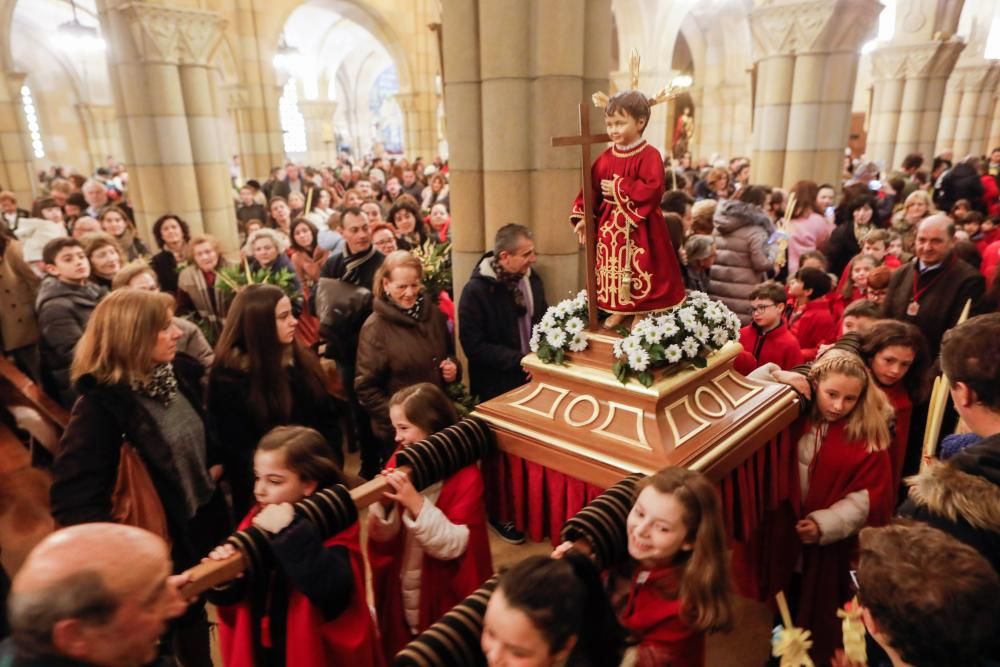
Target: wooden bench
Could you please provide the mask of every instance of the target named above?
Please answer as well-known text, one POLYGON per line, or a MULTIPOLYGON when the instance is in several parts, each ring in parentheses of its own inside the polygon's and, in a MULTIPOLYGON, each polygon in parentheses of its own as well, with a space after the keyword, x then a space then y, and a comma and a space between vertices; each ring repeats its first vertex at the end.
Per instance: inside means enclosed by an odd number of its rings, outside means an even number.
POLYGON ((37 443, 55 456, 60 438, 69 421, 69 412, 47 394, 8 359, 0 357, 0 403, 9 414, 16 426, 30 435, 30 447, 37 443))

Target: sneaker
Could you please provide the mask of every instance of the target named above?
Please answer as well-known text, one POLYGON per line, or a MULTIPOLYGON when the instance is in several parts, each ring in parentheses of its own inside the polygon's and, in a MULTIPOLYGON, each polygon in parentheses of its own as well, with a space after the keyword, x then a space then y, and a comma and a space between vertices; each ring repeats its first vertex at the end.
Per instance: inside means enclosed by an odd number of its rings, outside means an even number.
POLYGON ((519 545, 525 543, 525 534, 521 531, 517 530, 515 526, 512 522, 501 522, 490 520, 489 523, 490 529, 502 540, 510 544, 519 545))

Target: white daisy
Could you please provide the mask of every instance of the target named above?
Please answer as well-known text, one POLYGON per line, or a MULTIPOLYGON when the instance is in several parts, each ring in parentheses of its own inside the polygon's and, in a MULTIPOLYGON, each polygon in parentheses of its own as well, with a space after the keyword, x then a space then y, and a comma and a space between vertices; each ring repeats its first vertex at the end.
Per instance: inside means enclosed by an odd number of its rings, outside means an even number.
POLYGON ((546 335, 546 339, 549 345, 555 348, 561 348, 566 341, 567 337, 566 332, 560 329, 552 329, 546 335))
POLYGON ((666 348, 664 352, 665 358, 668 363, 676 363, 683 357, 682 352, 679 346, 674 343, 666 348))
POLYGON ((711 333, 709 327, 701 323, 699 323, 692 327, 692 332, 695 338, 697 338, 699 342, 704 343, 708 340, 711 333))
POLYGON ((681 347, 682 350, 686 356, 691 357, 696 356, 700 348, 700 345, 697 340, 689 336, 682 342, 681 347))
POLYGON ((529 341, 529 345, 532 352, 537 353, 539 349, 540 345, 540 334, 536 327, 529 341))
POLYGON ((580 318, 573 316, 565 323, 564 328, 569 334, 577 334, 583 331, 585 327, 585 323, 580 318))
POLYGON ((613 354, 615 358, 620 358, 624 356, 623 345, 623 340, 616 340, 613 345, 613 354))
POLYGON ((640 348, 634 352, 629 354, 629 365, 634 371, 641 372, 647 369, 650 360, 649 355, 645 350, 640 348))
POLYGON ((622 343, 622 350, 626 355, 630 355, 642 348, 639 340, 629 335, 622 343))
POLYGON ((712 332, 712 340, 715 345, 720 347, 724 345, 729 340, 730 336, 728 332, 721 327, 716 327, 712 332))
POLYGON ((585 335, 581 333, 578 333, 574 335, 569 344, 570 351, 575 352, 581 352, 588 347, 588 341, 585 335))
POLYGON ((683 325, 690 328, 697 322, 697 315, 694 309, 689 307, 685 307, 678 311, 678 318, 683 325))

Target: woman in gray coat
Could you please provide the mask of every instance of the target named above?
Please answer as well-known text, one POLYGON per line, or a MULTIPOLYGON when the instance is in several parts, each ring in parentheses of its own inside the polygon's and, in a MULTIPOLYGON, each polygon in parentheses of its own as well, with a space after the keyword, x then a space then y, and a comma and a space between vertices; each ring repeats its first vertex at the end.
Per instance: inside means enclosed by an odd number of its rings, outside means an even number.
POLYGON ((775 271, 773 249, 769 242, 774 230, 774 225, 763 210, 767 197, 766 191, 758 186, 749 186, 741 191, 738 200, 727 200, 719 203, 713 218, 717 255, 710 274, 709 295, 721 301, 739 316, 744 325, 750 323, 752 314, 749 297, 754 287, 768 278, 775 271))

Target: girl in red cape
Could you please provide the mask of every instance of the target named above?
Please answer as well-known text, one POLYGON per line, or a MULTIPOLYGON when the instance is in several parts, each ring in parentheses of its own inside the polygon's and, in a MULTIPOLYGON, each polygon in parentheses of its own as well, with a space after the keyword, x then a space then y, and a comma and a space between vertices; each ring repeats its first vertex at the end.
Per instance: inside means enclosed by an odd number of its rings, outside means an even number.
MULTIPOLYGON (((218 606, 219 642, 224 665, 235 667, 326 667, 330 665, 380 667, 384 664, 372 615, 365 598, 364 567, 357 524, 325 541, 313 524, 295 515, 292 505, 320 488, 345 482, 326 440, 317 431, 299 426, 282 426, 272 430, 261 439, 254 457, 256 505, 240 525, 240 530, 252 525, 270 534, 275 564, 267 579, 251 581, 241 578, 208 593, 208 598, 218 606)), ((215 549, 208 558, 219 560, 230 557, 236 550, 227 543, 215 549)))
MULTIPOLYGON (((385 493, 383 501, 369 507, 367 548, 383 649, 388 661, 412 639, 478 588, 493 572, 486 526, 483 478, 477 465, 467 466, 446 479, 418 492, 405 474, 395 470, 395 452, 382 473, 394 491, 385 493)), ((389 412, 395 431, 397 450, 420 441, 459 420, 455 407, 441 389, 430 383, 420 383, 399 391, 390 399, 389 412)))
MULTIPOLYGON (((660 206, 665 187, 664 165, 659 151, 641 138, 651 113, 651 102, 642 92, 631 90, 615 94, 605 107, 605 124, 613 145, 598 156, 592 167, 594 221, 587 221, 596 225, 596 245, 597 303, 600 308, 613 314, 604 323, 605 328, 615 328, 626 316, 663 310, 684 300, 685 290, 678 260, 660 206)), ((570 217, 581 243, 585 242, 583 190, 574 202, 570 217)))
POLYGON ((733 619, 730 577, 723 518, 715 486, 701 474, 678 467, 670 467, 642 480, 638 486, 636 498, 626 522, 629 559, 608 572, 608 588, 611 601, 620 622, 637 643, 635 666, 640 667, 666 666, 675 667, 702 667, 705 663, 705 633, 731 629, 733 619))
POLYGON ((891 516, 895 498, 889 457, 891 406, 884 394, 875 384, 862 360, 853 354, 840 350, 830 350, 813 365, 810 374, 814 397, 812 411, 795 425, 801 498, 795 530, 801 545, 801 584, 797 610, 797 625, 811 630, 814 643, 810 652, 816 664, 827 664, 841 640, 841 623, 835 613, 852 595, 849 574, 856 549, 858 531, 865 526, 885 524, 891 516))
POLYGON ((892 406, 895 417, 892 438, 888 449, 891 462, 893 492, 897 492, 901 484, 903 467, 906 455, 913 405, 923 399, 927 386, 927 373, 931 362, 925 339, 916 326, 896 320, 878 320, 862 338, 861 355, 870 369, 876 382, 886 395, 892 406))

